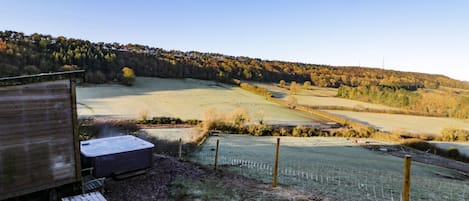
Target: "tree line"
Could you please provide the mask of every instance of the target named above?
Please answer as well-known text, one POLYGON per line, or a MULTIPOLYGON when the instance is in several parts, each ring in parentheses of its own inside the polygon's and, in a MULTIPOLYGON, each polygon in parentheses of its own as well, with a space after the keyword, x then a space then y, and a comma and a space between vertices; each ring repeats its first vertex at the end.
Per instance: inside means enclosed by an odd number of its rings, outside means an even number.
POLYGON ((232 83, 234 79, 270 82, 277 82, 281 80, 301 82, 309 81, 313 85, 325 87, 333 87, 348 86, 352 87, 365 86, 381 86, 395 89, 416 90, 420 88, 437 88, 442 86, 469 89, 469 83, 455 80, 445 76, 410 72, 404 72, 372 68, 344 66, 336 66, 265 60, 247 57, 237 57, 215 53, 203 53, 195 51, 185 52, 158 48, 135 44, 129 44, 94 42, 60 36, 56 37, 36 33, 29 35, 20 32, 10 31, 0 31, 0 77, 82 69, 86 70, 86 82, 93 83, 103 83, 116 82, 122 79, 122 67, 127 66, 132 67, 136 76, 148 76, 168 78, 192 78, 218 81, 232 83))
POLYGON ((337 96, 340 97, 363 101, 367 102, 376 103, 418 112, 424 114, 434 116, 442 116, 467 119, 469 118, 469 96, 456 90, 445 89, 443 88, 439 90, 423 89, 419 89, 415 91, 410 91, 403 89, 398 89, 379 86, 370 86, 368 87, 364 86, 354 87, 342 86, 338 88, 337 96))

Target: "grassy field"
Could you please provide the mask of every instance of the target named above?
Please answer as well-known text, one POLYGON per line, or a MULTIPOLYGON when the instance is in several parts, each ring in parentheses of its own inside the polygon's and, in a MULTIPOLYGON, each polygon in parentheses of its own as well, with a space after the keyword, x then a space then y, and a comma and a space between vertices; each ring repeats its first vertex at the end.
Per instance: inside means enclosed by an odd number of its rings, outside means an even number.
POLYGON ((338 115, 360 122, 377 127, 378 129, 386 131, 404 131, 416 133, 433 134, 440 134, 443 128, 460 128, 469 129, 469 121, 467 120, 449 118, 437 117, 411 116, 413 115, 386 114, 370 113, 360 112, 344 111, 332 110, 328 110, 327 112, 338 115))
POLYGON ((81 87, 77 87, 77 102, 81 104, 78 109, 79 116, 96 116, 113 117, 134 118, 138 117, 141 112, 147 112, 149 116, 164 116, 177 117, 183 119, 201 119, 204 112, 211 108, 215 108, 225 114, 230 112, 240 107, 244 107, 254 119, 262 119, 268 123, 305 124, 314 125, 319 121, 324 121, 321 118, 304 113, 300 113, 275 104, 267 101, 262 97, 253 94, 237 87, 218 83, 212 81, 208 81, 189 79, 169 79, 138 77, 133 87, 129 87, 120 85, 101 85, 81 87))
MULTIPOLYGON (((341 98, 335 97, 337 93, 337 89, 331 88, 327 88, 311 87, 311 90, 302 90, 296 95, 292 95, 298 99, 298 104, 302 105, 315 106, 336 106, 354 108, 360 108, 358 109, 366 108, 384 110, 398 110, 398 109, 382 105, 369 103, 358 101, 341 98)), ((287 96, 289 95, 289 91, 285 89, 275 86, 275 84, 257 83, 253 82, 252 84, 265 88, 274 94, 274 96, 282 99, 287 101, 287 96)))
MULTIPOLYGON (((303 138, 281 137, 280 159, 279 166, 279 186, 288 186, 304 191, 327 196, 339 200, 399 200, 399 195, 401 191, 402 179, 403 159, 378 152, 373 152, 360 147, 345 138, 303 138)), ((221 135, 217 137, 210 137, 199 151, 194 154, 192 160, 205 164, 213 164, 214 158, 214 149, 216 140, 220 139, 219 166, 223 169, 227 169, 255 179, 268 183, 272 182, 272 169, 275 150, 276 137, 258 137, 239 135, 221 135)), ((456 171, 429 165, 413 162, 411 172, 411 200, 469 200, 469 180, 456 171)))

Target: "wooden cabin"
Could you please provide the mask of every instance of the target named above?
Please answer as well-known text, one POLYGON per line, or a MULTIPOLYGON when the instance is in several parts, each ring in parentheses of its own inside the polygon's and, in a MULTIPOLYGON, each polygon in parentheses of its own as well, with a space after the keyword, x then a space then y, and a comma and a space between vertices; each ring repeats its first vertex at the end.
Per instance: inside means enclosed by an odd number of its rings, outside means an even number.
POLYGON ((69 185, 79 183, 81 178, 80 150, 77 126, 77 119, 75 89, 75 79, 83 76, 83 71, 71 71, 67 72, 54 73, 4 78, 0 78, 0 200, 18 197, 37 192, 53 190, 69 185))

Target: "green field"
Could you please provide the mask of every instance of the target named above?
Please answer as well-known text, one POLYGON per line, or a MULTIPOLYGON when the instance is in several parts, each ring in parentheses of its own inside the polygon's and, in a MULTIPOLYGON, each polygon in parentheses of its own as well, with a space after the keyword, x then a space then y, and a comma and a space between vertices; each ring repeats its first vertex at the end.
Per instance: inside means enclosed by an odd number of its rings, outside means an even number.
POLYGON ((435 134, 439 135, 444 128, 456 128, 469 129, 469 121, 467 120, 450 118, 436 117, 414 116, 410 115, 390 114, 371 113, 361 112, 344 111, 332 110, 327 110, 327 112, 370 125, 371 125, 381 130, 388 131, 405 131, 414 133, 435 134))
MULTIPOLYGON (((304 191, 327 196, 339 200, 399 200, 402 182, 403 159, 378 152, 373 152, 360 147, 345 138, 323 138, 319 137, 309 138, 281 137, 280 159, 279 166, 279 186, 287 185, 304 191)), ((230 170, 268 183, 272 182, 272 171, 275 149, 276 137, 257 137, 241 135, 221 135, 217 137, 210 137, 199 151, 193 155, 192 160, 205 164, 213 164, 215 143, 218 138, 220 142, 219 162, 220 168, 230 170)), ((411 200, 469 200, 469 179, 455 171, 434 166, 413 162, 411 170, 411 200)))
MULTIPOLYGON (((424 134, 434 134, 439 135, 444 128, 452 128, 469 129, 469 121, 461 119, 438 117, 433 117, 393 114, 361 112, 334 110, 324 110, 330 113, 336 115, 372 126, 384 131, 401 131, 424 134)), ((341 98, 334 97, 338 89, 312 87, 311 90, 302 90, 296 95, 292 95, 297 98, 299 104, 313 106, 335 106, 361 109, 370 108, 368 109, 387 110, 399 110, 399 109, 386 106, 341 98)), ((286 100, 289 94, 288 90, 278 87, 273 83, 269 84, 263 83, 252 83, 258 86, 263 87, 272 92, 277 97, 286 100)))
MULTIPOLYGON (((327 88, 311 87, 310 90, 302 90, 297 94, 292 96, 296 97, 299 105, 318 106, 335 106, 352 108, 361 109, 370 108, 368 109, 389 110, 398 110, 398 109, 382 105, 369 103, 358 101, 342 98, 335 97, 337 93, 337 89, 331 88, 327 88)), ((287 101, 287 97, 290 95, 288 90, 278 87, 274 84, 258 83, 252 82, 256 85, 265 88, 274 94, 274 96, 282 99, 287 101)))
POLYGON ((265 122, 274 124, 279 123, 316 125, 318 121, 325 121, 316 116, 295 111, 269 102, 264 98, 233 86, 209 81, 190 79, 169 79, 138 77, 134 85, 130 87, 115 84, 111 85, 100 85, 81 87, 77 87, 77 102, 81 104, 78 109, 79 116, 115 117, 122 118, 137 118, 139 114, 145 111, 151 116, 162 116, 177 117, 183 119, 202 119, 203 113, 211 108, 215 108, 224 114, 230 113, 237 108, 241 107, 245 108, 254 120, 263 119, 265 122))

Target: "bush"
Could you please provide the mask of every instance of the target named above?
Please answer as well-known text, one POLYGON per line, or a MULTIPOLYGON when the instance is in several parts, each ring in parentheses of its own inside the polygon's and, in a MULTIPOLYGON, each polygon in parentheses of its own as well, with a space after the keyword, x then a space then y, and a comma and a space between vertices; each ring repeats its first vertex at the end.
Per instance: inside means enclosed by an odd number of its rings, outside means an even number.
POLYGON ((247 130, 249 134, 256 136, 272 136, 273 130, 273 128, 271 126, 263 124, 258 124, 260 125, 250 125, 247 130))
POLYGON ((196 119, 187 119, 189 120, 185 120, 184 123, 190 125, 197 125, 201 123, 201 121, 196 119))
POLYGON ((149 114, 148 110, 141 110, 138 115, 137 121, 140 123, 147 123, 148 117, 148 112, 149 114))
POLYGON ((298 100, 295 96, 291 95, 287 96, 287 104, 289 108, 294 109, 295 109, 298 104, 298 100))
POLYGON ((448 157, 452 158, 456 158, 460 156, 460 153, 458 149, 453 147, 450 147, 447 151, 447 153, 448 157))
POLYGON ((442 132, 442 140, 447 141, 469 141, 469 130, 450 128, 444 128, 442 132))
POLYGON ((292 132, 291 136, 295 137, 299 137, 301 136, 303 132, 302 133, 303 128, 302 126, 299 126, 295 127, 292 131, 292 132))
POLYGON ((402 144, 409 147, 423 151, 434 151, 438 148, 436 146, 425 141, 418 139, 406 139, 408 140, 404 140, 402 144))
POLYGON ((244 108, 240 107, 235 110, 230 114, 226 117, 226 120, 231 123, 234 127, 242 128, 246 125, 245 124, 251 121, 251 117, 250 116, 244 108))

